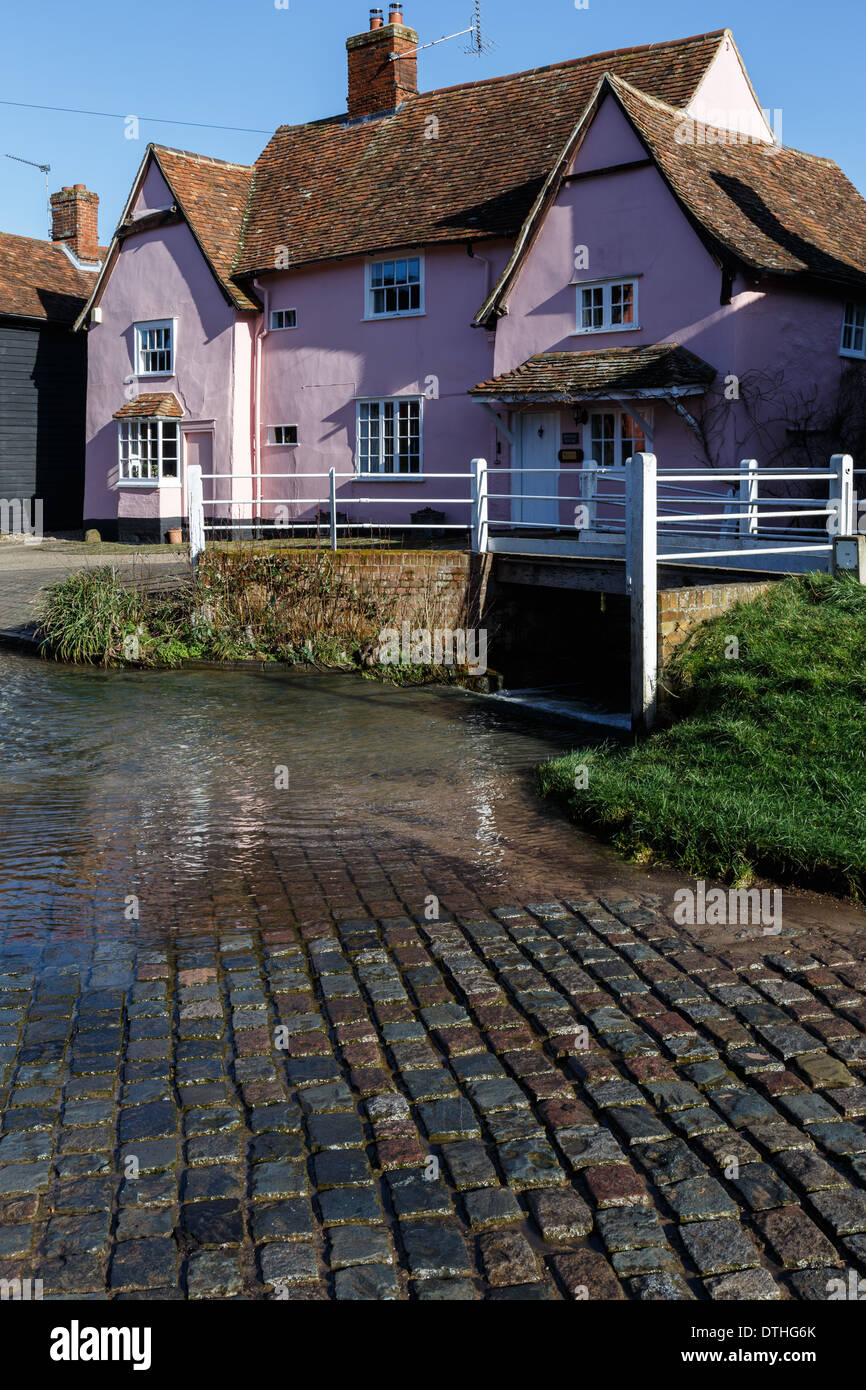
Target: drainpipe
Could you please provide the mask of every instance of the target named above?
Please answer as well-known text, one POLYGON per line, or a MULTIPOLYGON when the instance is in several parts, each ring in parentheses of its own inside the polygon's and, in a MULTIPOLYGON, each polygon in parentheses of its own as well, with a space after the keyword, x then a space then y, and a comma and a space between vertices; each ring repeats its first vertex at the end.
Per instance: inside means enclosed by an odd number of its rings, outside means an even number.
POLYGON ((491 288, 491 280, 492 264, 489 259, 477 254, 472 243, 470 241, 467 245, 467 254, 470 258, 478 261, 486 267, 486 286, 484 304, 490 296, 491 288))
POLYGON ((261 405, 262 359, 261 345, 270 332, 269 291, 254 278, 253 285, 263 301, 262 320, 256 335, 254 361, 254 388, 252 458, 252 471, 254 475, 252 492, 254 502, 258 500, 260 515, 262 498, 260 449, 261 433, 261 405))

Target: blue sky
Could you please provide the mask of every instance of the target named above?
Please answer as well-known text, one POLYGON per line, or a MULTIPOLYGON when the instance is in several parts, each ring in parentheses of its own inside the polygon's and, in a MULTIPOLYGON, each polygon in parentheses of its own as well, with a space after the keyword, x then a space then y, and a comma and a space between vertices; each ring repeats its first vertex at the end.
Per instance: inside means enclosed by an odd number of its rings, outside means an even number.
MULTIPOLYGON (((148 4, 117 4, 117 0, 43 0, 6 10, 0 56, 0 98, 11 101, 266 130, 345 111, 346 70, 345 37, 368 28, 369 0, 287 0, 217 0, 148 0, 148 4)), ((653 0, 589 0, 588 9, 577 9, 573 0, 481 0, 486 30, 498 46, 480 59, 463 53, 464 38, 429 49, 420 55, 420 83, 423 90, 501 74, 609 49, 674 38, 724 27, 733 29, 763 107, 782 110, 784 143, 835 159, 866 195, 866 144, 859 112, 862 99, 862 56, 866 34, 866 4, 857 0, 653 0)), ((82 181, 101 195, 100 236, 108 241, 148 140, 249 164, 268 137, 141 120, 139 141, 124 138, 124 120, 55 113, 0 104, 0 230, 43 238, 47 234, 43 175, 2 156, 8 153, 51 165, 50 188, 82 181)), ((422 44, 466 27, 474 0, 407 0, 404 19, 418 29, 422 44)))

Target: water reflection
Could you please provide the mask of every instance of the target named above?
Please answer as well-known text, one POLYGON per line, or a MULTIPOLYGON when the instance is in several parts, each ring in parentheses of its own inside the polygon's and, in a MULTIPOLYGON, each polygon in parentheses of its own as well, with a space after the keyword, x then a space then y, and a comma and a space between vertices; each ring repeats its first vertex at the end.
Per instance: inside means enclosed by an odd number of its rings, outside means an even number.
POLYGON ((575 833, 556 816, 537 808, 532 771, 539 760, 569 744, 568 731, 452 689, 400 690, 351 677, 222 672, 114 673, 63 668, 6 653, 0 655, 0 727, 5 752, 0 769, 0 917, 5 925, 118 927, 127 895, 136 894, 154 926, 248 916, 255 911, 327 912, 336 891, 325 879, 337 873, 345 900, 393 899, 406 886, 456 874, 476 891, 503 890, 511 873, 531 870, 526 891, 538 877, 537 856, 562 859, 558 870, 573 882, 575 833), (276 786, 278 768, 288 768, 288 790, 276 786))
POLYGON ((446 689, 402 690, 353 677, 218 671, 151 673, 72 670, 0 651, 0 926, 27 931, 48 929, 63 936, 84 932, 115 938, 131 929, 124 909, 131 894, 140 901, 139 924, 160 932, 310 922, 361 912, 385 916, 418 909, 431 892, 453 911, 476 911, 496 904, 618 889, 672 894, 672 879, 623 864, 613 852, 575 829, 534 795, 534 770, 539 761, 587 739, 587 732, 550 715, 530 718, 519 706, 446 689), (288 768, 288 790, 276 785, 279 767, 288 768))

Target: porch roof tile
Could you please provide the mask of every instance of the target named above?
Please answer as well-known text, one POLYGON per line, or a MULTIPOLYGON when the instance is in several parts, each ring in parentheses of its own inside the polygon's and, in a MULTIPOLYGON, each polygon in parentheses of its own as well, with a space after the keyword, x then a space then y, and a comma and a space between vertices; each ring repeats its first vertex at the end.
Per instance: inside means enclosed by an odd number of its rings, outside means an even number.
POLYGON ((604 398, 612 392, 631 396, 685 388, 696 393, 705 390, 717 375, 715 367, 680 345, 665 343, 643 347, 629 347, 577 352, 562 351, 537 354, 516 368, 471 388, 469 394, 476 397, 524 401, 544 401, 559 400, 570 403, 591 398, 604 398))
POLYGON ((114 413, 113 419, 141 418, 181 418, 183 414, 182 408, 175 395, 170 392, 140 394, 135 397, 114 413))

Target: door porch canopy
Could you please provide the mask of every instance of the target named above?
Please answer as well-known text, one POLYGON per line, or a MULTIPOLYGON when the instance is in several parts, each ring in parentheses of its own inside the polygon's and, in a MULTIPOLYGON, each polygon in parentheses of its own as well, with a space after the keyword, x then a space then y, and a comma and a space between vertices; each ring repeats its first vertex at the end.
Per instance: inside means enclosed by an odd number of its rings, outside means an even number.
MULTIPOLYGON (((684 404, 684 398, 704 395, 717 374, 716 368, 681 345, 666 343, 650 346, 606 349, 601 351, 556 351, 537 354, 516 368, 470 388, 469 395, 491 413, 494 406, 505 406, 516 410, 556 406, 572 406, 598 400, 616 401, 627 408, 641 401, 662 401, 670 405, 697 431, 697 424, 684 404)), ((631 411, 640 424, 640 415, 631 411)))

